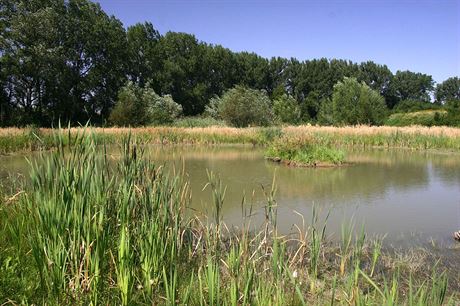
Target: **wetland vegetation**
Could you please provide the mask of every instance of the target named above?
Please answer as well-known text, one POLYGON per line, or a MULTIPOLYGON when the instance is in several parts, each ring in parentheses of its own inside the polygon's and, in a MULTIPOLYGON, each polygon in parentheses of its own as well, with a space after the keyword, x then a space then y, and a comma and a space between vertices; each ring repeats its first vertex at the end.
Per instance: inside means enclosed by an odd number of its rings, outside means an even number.
POLYGON ((109 16, 97 2, 86 0, 3 0, 0 11, 0 305, 400 305, 458 305, 460 301, 459 246, 446 243, 446 231, 458 231, 455 215, 459 199, 460 105, 460 77, 452 76, 437 84, 429 74, 400 70, 393 72, 386 65, 368 61, 359 63, 341 59, 266 58, 250 52, 235 52, 224 47, 200 41, 192 34, 173 32, 159 33, 149 21, 125 27, 115 16, 109 16), (298 167, 288 167, 264 160, 264 156, 270 159, 298 167), (394 235, 404 235, 401 249, 394 235), (421 245, 413 241, 418 234, 423 236, 421 245), (337 167, 351 162, 354 167, 337 167))
POLYGON ((307 139, 298 139, 290 137, 283 137, 277 139, 270 144, 265 154, 267 158, 275 162, 280 162, 291 166, 306 167, 331 167, 343 165, 345 161, 345 153, 341 150, 321 145, 315 144, 307 139))
POLYGON ((384 246, 381 238, 368 238, 364 231, 353 231, 353 224, 345 223, 342 227, 340 241, 328 241, 326 233, 327 220, 314 211, 310 220, 297 225, 294 233, 287 235, 278 230, 278 204, 276 200, 276 179, 265 195, 264 222, 256 226, 252 225, 251 206, 243 200, 242 211, 244 221, 239 227, 227 226, 222 220, 222 209, 226 204, 226 188, 218 174, 208 172, 206 189, 212 196, 213 209, 207 219, 185 214, 191 200, 190 185, 182 170, 167 170, 149 160, 132 135, 121 140, 121 154, 112 164, 103 144, 94 134, 83 133, 53 134, 56 149, 30 162, 30 181, 6 185, 2 190, 0 213, 2 221, 0 229, 2 240, 0 254, 1 272, 0 297, 9 303, 60 304, 131 304, 247 305, 251 304, 266 305, 323 303, 330 304, 361 304, 454 305, 458 300, 458 273, 445 267, 433 253, 422 249, 408 250, 398 254, 384 246))

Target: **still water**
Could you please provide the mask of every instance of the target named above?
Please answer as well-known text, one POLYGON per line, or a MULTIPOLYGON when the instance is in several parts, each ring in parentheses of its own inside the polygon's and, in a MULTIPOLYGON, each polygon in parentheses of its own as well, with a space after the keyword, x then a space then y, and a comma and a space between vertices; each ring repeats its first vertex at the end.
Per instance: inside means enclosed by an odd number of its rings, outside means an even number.
MULTIPOLYGON (((251 221, 254 225, 260 224, 264 218, 263 207, 267 204, 265 193, 270 191, 273 179, 275 176, 278 221, 281 231, 287 233, 296 231, 294 225, 302 226, 302 214, 306 225, 310 224, 313 206, 320 214, 320 221, 328 215, 327 225, 328 233, 332 238, 340 237, 341 225, 352 220, 356 228, 364 226, 367 233, 373 235, 387 235, 387 239, 394 242, 421 239, 427 241, 432 238, 438 241, 449 241, 453 231, 460 229, 460 154, 449 154, 403 150, 372 150, 347 152, 347 159, 352 165, 336 168, 293 168, 266 161, 263 156, 263 150, 245 146, 221 146, 217 147, 173 146, 166 147, 152 146, 146 148, 147 154, 154 162, 168 168, 184 166, 190 182, 193 200, 189 212, 196 214, 211 215, 212 209, 211 191, 203 188, 207 182, 207 170, 218 174, 227 188, 223 210, 224 221, 229 225, 239 226, 252 207, 253 215, 251 221), (241 205, 244 196, 245 204, 241 205)), ((23 174, 27 177, 28 165, 24 156, 1 156, 0 161, 0 177, 5 185, 6 174, 23 174)), ((112 157, 117 158, 116 149, 112 157)))

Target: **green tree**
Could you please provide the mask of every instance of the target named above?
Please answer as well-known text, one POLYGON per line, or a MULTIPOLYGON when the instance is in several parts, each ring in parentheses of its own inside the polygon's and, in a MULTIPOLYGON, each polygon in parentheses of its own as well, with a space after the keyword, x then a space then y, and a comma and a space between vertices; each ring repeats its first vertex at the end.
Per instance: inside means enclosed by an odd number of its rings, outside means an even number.
POLYGON ((149 89, 153 94, 149 94, 149 98, 153 99, 148 101, 148 108, 147 110, 150 117, 150 122, 155 125, 171 124, 171 123, 182 114, 182 106, 174 101, 171 95, 159 96, 154 94, 153 90, 149 89))
POLYGON ((445 105, 447 111, 447 115, 445 124, 447 125, 456 126, 460 127, 460 99, 451 99, 453 100, 448 100, 445 105))
POLYGON ((451 77, 446 80, 440 84, 437 85, 435 93, 436 101, 441 102, 439 103, 444 103, 450 100, 460 100, 460 78, 458 77, 451 77))
POLYGON ((285 94, 273 101, 273 109, 275 116, 277 120, 283 123, 298 124, 301 119, 301 110, 299 105, 297 101, 291 96, 285 94))
POLYGON ((119 126, 137 126, 150 124, 151 119, 148 110, 149 102, 157 97, 153 90, 145 90, 129 80, 126 85, 121 88, 118 94, 117 102, 110 115, 109 119, 110 123, 119 126))
POLYGON ((377 64, 372 61, 365 61, 367 62, 360 63, 358 67, 357 80, 361 82, 365 82, 369 87, 378 92, 385 98, 386 103, 389 108, 393 107, 394 100, 390 94, 389 89, 390 83, 393 77, 392 73, 386 65, 381 65, 377 64))
POLYGON ((398 101, 409 100, 416 100, 428 102, 431 100, 431 94, 434 88, 434 82, 432 76, 420 73, 416 73, 409 71, 398 71, 391 80, 389 86, 389 95, 393 95, 395 101, 393 107, 398 101))
POLYGON ((172 99, 170 95, 161 96, 157 95, 148 82, 143 88, 129 80, 126 85, 120 89, 118 96, 118 100, 110 115, 110 122, 115 125, 120 126, 138 126, 154 124, 155 125, 169 124, 182 113, 182 107, 172 99))
POLYGON ((323 123, 339 125, 356 124, 368 124, 375 125, 382 124, 386 114, 386 107, 384 99, 377 91, 373 90, 363 82, 359 83, 355 78, 349 78, 345 77, 342 81, 338 82, 334 87, 332 98, 323 104, 320 117, 323 123))
MULTIPOLYGON (((153 84, 160 84, 162 65, 159 42, 161 36, 151 23, 145 22, 147 23, 138 23, 132 26, 128 27, 126 35, 127 37, 127 50, 129 63, 128 72, 130 80, 144 86, 148 80, 153 80, 153 84)), ((158 86, 154 89, 158 92, 162 89, 158 86)))
POLYGON ((221 105, 222 99, 218 96, 213 96, 209 101, 208 105, 206 105, 205 110, 203 114, 206 117, 210 117, 216 119, 221 119, 220 116, 219 110, 221 105))
POLYGON ((252 89, 242 86, 236 86, 236 87, 225 92, 221 99, 219 107, 219 114, 227 123, 237 127, 244 127, 252 125, 259 126, 266 126, 273 123, 273 112, 271 108, 271 102, 266 93, 262 91, 252 89))
POLYGON ((49 125, 58 121, 85 121, 89 119, 100 122, 108 113, 113 104, 119 87, 123 83, 124 71, 123 67, 125 34, 121 22, 112 17, 108 17, 97 4, 84 0, 58 0, 32 1, 18 0, 9 6, 3 6, 1 15, 7 39, 2 40, 2 63, 8 72, 7 87, 10 93, 10 101, 17 111, 17 124, 37 123, 43 125, 49 125))
POLYGON ((182 33, 167 32, 160 40, 161 55, 163 59, 162 70, 162 74, 160 79, 162 95, 166 93, 171 94, 175 101, 182 105, 184 113, 186 116, 201 114, 204 110, 205 106, 212 94, 208 94, 208 67, 206 55, 207 45, 198 42, 194 35, 182 33))
POLYGON ((434 103, 421 101, 413 100, 404 100, 400 102, 399 102, 396 107, 393 108, 393 112, 412 112, 424 110, 438 109, 442 106, 438 103, 434 103))

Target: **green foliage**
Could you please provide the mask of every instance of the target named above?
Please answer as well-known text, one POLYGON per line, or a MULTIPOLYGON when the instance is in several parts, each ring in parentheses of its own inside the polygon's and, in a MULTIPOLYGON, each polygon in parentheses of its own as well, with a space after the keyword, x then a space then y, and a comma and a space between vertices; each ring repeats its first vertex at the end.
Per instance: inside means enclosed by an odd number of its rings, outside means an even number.
MULTIPOLYGON (((121 89, 128 79, 143 88, 150 82, 150 87, 161 96, 171 95, 172 99, 182 106, 184 116, 204 115, 219 119, 212 97, 219 96, 238 84, 256 90, 264 90, 273 101, 279 101, 286 94, 297 101, 301 112, 300 121, 331 122, 322 109, 328 108, 328 102, 332 97, 334 85, 345 77, 355 78, 364 83, 384 97, 386 105, 391 109, 401 101, 410 99, 429 102, 433 91, 433 81, 430 75, 399 70, 394 76, 387 66, 378 64, 371 61, 356 63, 350 61, 324 58, 302 61, 277 57, 266 59, 254 53, 244 52, 234 52, 221 46, 208 44, 187 33, 168 32, 162 35, 149 23, 138 23, 125 29, 118 19, 108 16, 95 1, 85 0, 16 0, 4 0, 0 8, 0 126, 35 124, 39 126, 56 126, 59 121, 76 125, 89 121, 98 125, 106 124, 121 89)), ((454 77, 437 86, 436 95, 438 102, 445 103, 448 99, 459 99, 459 77, 454 77)), ((296 123, 298 110, 288 107, 290 114, 277 112, 282 122, 296 123)), ((172 121, 160 115, 155 124, 166 124, 172 121)), ((360 122, 373 122, 375 118, 359 118, 360 122)), ((127 122, 117 109, 119 120, 127 122)), ((273 120, 264 120, 265 125, 273 120)))
POLYGON ((182 112, 182 106, 177 103, 172 99, 171 95, 166 95, 162 97, 158 96, 152 96, 153 100, 148 105, 147 112, 151 119, 151 123, 155 125, 169 124, 173 122, 176 118, 180 116, 182 112))
POLYGON ((283 123, 298 124, 301 119, 301 110, 299 105, 297 101, 291 96, 284 94, 276 99, 273 103, 273 111, 277 120, 283 123))
POLYGON ((221 104, 221 98, 217 96, 215 96, 210 99, 208 104, 206 105, 205 110, 203 114, 204 116, 209 117, 216 119, 221 119, 220 117, 219 108, 221 104))
POLYGON ((273 113, 271 107, 271 102, 266 93, 241 86, 236 86, 236 87, 225 92, 221 99, 219 106, 219 115, 228 123, 237 127, 244 127, 252 125, 259 126, 266 126, 273 123, 273 113))
POLYGON ((414 100, 405 100, 400 102, 394 107, 392 111, 396 113, 399 112, 412 112, 424 110, 429 110, 440 109, 442 108, 441 104, 422 101, 414 100))
POLYGON ((20 0, 0 7, 2 19, 8 30, 4 32, 5 38, 1 54, 1 68, 8 77, 7 86, 11 92, 10 101, 15 111, 15 125, 23 125, 34 123, 40 125, 49 125, 68 121, 85 123, 90 117, 99 123, 107 117, 115 99, 119 88, 124 82, 124 66, 125 54, 124 50, 125 32, 120 21, 105 14, 99 5, 87 0, 53 1, 30 1, 20 0))
POLYGON ((221 126, 219 127, 225 126, 225 122, 221 120, 218 120, 211 117, 186 117, 175 120, 172 125, 176 127, 192 128, 197 127, 210 127, 221 126))
POLYGON ((144 90, 132 82, 128 82, 125 86, 120 89, 118 96, 118 100, 110 115, 109 120, 112 124, 120 126, 134 126, 145 125, 149 123, 150 119, 147 111, 148 99, 152 98, 149 92, 144 92, 144 90))
POLYGON ((451 77, 446 80, 440 84, 437 85, 435 94, 436 100, 437 101, 442 103, 446 103, 447 101, 456 100, 460 100, 460 78, 458 77, 451 77))
POLYGON ((423 111, 419 111, 403 113, 395 113, 389 116, 384 125, 395 126, 403 126, 418 125, 427 126, 444 125, 446 121, 447 116, 447 112, 444 110, 427 110, 423 111))
POLYGON ((320 121, 327 124, 342 125, 368 124, 375 125, 382 124, 386 114, 386 107, 384 99, 379 93, 373 90, 364 83, 359 83, 355 78, 344 78, 344 80, 335 84, 332 99, 322 105, 320 117, 320 121))
POLYGON ((447 116, 445 120, 446 125, 456 126, 460 126, 460 99, 454 99, 446 102, 446 106, 445 107, 447 111, 447 116))
MULTIPOLYGON (((447 281, 456 271, 432 269, 414 269, 409 261, 421 259, 422 267, 428 266, 427 251, 404 254, 384 250, 380 241, 368 241, 363 232, 353 240, 351 230, 344 233, 341 247, 325 240, 326 224, 318 226, 318 215, 313 211, 311 225, 298 229, 298 235, 278 236, 276 220, 275 182, 267 194, 266 219, 260 228, 246 226, 230 229, 221 222, 226 188, 219 176, 209 173, 209 185, 215 204, 215 222, 207 224, 196 216, 186 219, 186 209, 190 204, 190 189, 184 173, 166 172, 163 167, 155 167, 143 154, 130 135, 122 141, 120 158, 116 160, 103 159, 94 135, 74 134, 61 131, 55 137, 57 150, 37 157, 31 164, 30 183, 23 185, 8 184, 8 191, 17 193, 8 198, 0 187, 0 273, 0 300, 11 304, 92 305, 289 305, 323 304, 325 300, 340 304, 349 304, 352 295, 357 304, 384 305, 455 305, 460 298, 457 283, 447 281), (336 257, 340 253, 344 258, 340 264, 336 257)), ((294 153, 289 146, 285 151, 294 153)))
POLYGON ((119 91, 117 103, 111 113, 109 119, 112 124, 120 126, 137 126, 153 124, 159 125, 172 123, 174 119, 180 115, 182 110, 181 106, 173 101, 170 95, 168 95, 161 97, 156 94, 152 88, 150 88, 147 82, 146 87, 142 88, 130 81, 119 91))
POLYGON ((257 133, 256 141, 260 144, 265 145, 269 144, 283 135, 283 132, 281 128, 277 127, 267 127, 265 128, 261 128, 257 133))
POLYGON ((411 99, 416 100, 428 102, 430 101, 430 94, 434 89, 432 76, 420 73, 416 73, 409 71, 397 71, 391 81, 389 85, 389 91, 394 97, 400 101, 411 99))
POLYGON ((343 163, 345 159, 345 155, 343 151, 332 148, 328 146, 315 144, 312 142, 289 137, 281 137, 272 142, 266 152, 265 157, 295 165, 305 166, 332 165, 338 165, 343 163))

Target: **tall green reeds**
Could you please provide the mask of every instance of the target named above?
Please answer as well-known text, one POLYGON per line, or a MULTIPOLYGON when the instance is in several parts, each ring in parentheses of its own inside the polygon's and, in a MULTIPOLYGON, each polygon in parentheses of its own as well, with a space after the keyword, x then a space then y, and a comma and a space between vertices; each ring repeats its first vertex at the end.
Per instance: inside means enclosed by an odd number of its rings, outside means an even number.
POLYGON ((142 148, 130 134, 122 141, 120 158, 110 159, 89 131, 79 134, 58 132, 55 139, 57 149, 31 163, 30 181, 9 197, 0 192, 0 303, 63 305, 301 305, 311 304, 382 305, 438 305, 458 303, 460 297, 455 292, 455 283, 448 283, 448 271, 435 270, 427 276, 424 271, 406 271, 393 264, 391 254, 384 253, 381 240, 368 240, 363 230, 353 239, 354 227, 344 227, 341 244, 328 243, 325 234, 326 224, 320 224, 316 209, 309 225, 305 225, 297 234, 283 235, 278 231, 277 218, 276 185, 274 180, 270 190, 266 190, 267 204, 261 212, 266 222, 259 228, 246 226, 228 228, 222 220, 225 195, 224 180, 209 172, 209 186, 215 206, 211 223, 197 217, 185 218, 185 211, 190 201, 189 186, 181 171, 166 171, 144 158, 142 148))

